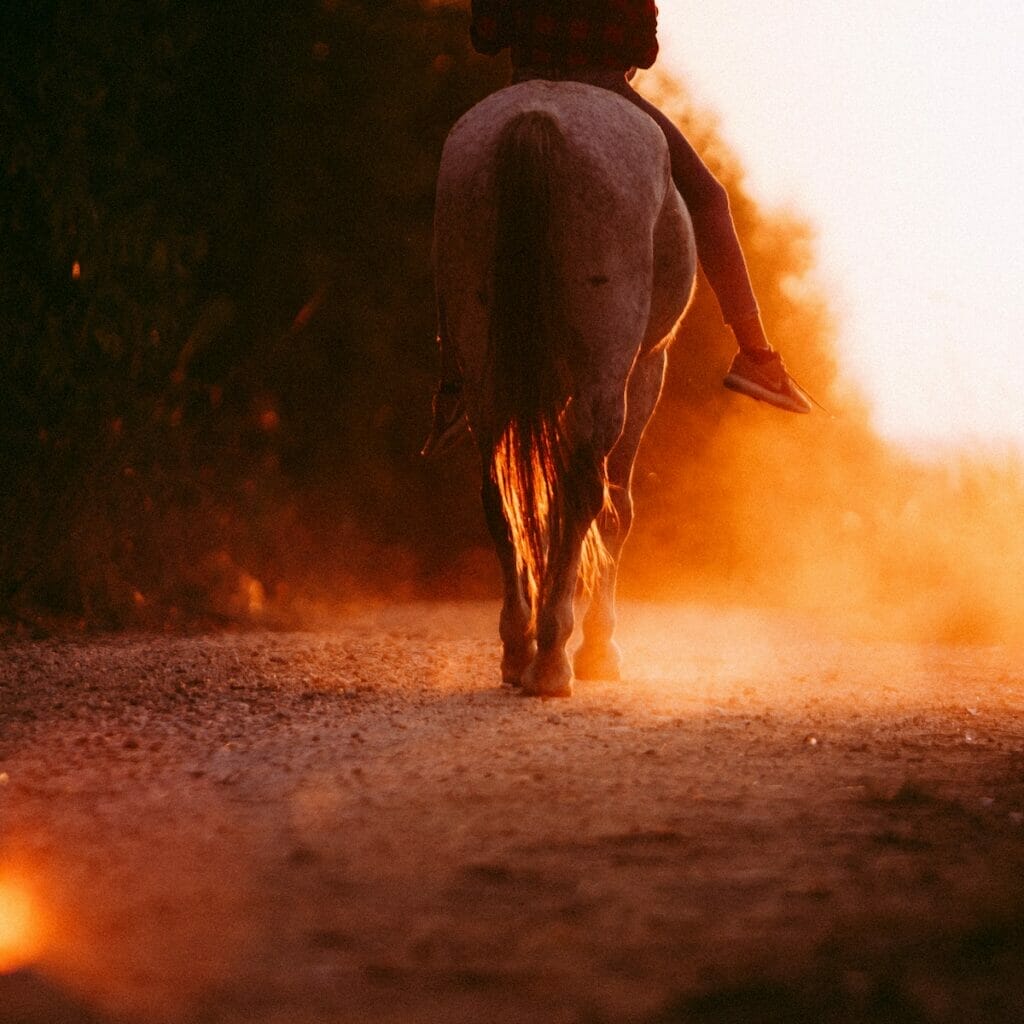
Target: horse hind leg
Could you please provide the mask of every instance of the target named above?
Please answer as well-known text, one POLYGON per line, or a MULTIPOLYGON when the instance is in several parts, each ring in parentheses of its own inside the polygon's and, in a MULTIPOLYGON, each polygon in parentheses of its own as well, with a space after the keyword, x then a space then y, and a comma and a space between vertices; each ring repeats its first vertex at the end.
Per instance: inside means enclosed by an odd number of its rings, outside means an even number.
POLYGON ((571 696, 573 669, 566 650, 574 625, 573 601, 580 571, 584 538, 604 502, 604 472, 592 447, 587 445, 575 452, 559 485, 562 489, 562 513, 559 524, 552 526, 545 575, 541 583, 537 614, 537 656, 523 678, 523 692, 535 696, 571 696))
POLYGON ((486 522, 498 555, 503 581, 503 602, 499 622, 499 633, 503 648, 501 670, 503 684, 515 687, 522 686, 524 675, 534 660, 537 648, 531 626, 531 611, 526 597, 523 579, 518 567, 506 517, 503 510, 499 490, 491 479, 485 465, 482 497, 486 522))
POLYGON ((584 617, 582 641, 573 658, 574 675, 580 679, 618 681, 621 677, 622 656, 619 646, 613 638, 617 622, 615 603, 619 555, 631 525, 633 508, 629 490, 613 484, 610 490, 611 508, 602 510, 598 520, 602 540, 609 557, 594 585, 584 617))
POLYGON ((583 622, 583 640, 574 657, 574 672, 579 679, 619 680, 621 675, 621 652, 613 637, 617 622, 616 593, 619 559, 633 522, 633 504, 631 489, 633 467, 642 436, 660 397, 666 365, 666 353, 662 350, 643 357, 638 363, 629 379, 626 418, 621 434, 608 459, 608 476, 612 509, 604 509, 597 520, 608 557, 596 582, 583 622))

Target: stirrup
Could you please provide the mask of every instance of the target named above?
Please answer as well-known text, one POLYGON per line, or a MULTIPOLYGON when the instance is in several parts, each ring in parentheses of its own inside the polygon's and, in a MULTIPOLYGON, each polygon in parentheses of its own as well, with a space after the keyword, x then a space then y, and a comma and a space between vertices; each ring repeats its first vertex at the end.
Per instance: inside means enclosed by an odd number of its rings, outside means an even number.
POLYGON ((429 458, 446 453, 469 431, 462 394, 461 382, 441 382, 436 392, 433 401, 434 418, 432 428, 420 452, 421 457, 429 458), (440 399, 454 400, 446 414, 442 413, 440 399))

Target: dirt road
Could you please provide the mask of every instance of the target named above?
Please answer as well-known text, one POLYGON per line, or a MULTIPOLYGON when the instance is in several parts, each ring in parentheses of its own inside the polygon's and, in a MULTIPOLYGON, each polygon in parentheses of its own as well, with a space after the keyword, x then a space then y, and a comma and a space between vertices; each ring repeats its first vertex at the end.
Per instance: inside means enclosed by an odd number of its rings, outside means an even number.
POLYGON ((8 975, 0 977, 0 1021, 249 1022, 543 1022, 576 1024, 762 1021, 1024 1022, 1024 658, 1008 649, 913 645, 844 638, 780 614, 627 605, 621 633, 627 664, 624 683, 582 683, 571 701, 525 700, 497 687, 496 606, 416 605, 348 618, 330 632, 9 642, 0 649, 0 957, 5 890, 30 907, 21 938, 8 934, 8 975))

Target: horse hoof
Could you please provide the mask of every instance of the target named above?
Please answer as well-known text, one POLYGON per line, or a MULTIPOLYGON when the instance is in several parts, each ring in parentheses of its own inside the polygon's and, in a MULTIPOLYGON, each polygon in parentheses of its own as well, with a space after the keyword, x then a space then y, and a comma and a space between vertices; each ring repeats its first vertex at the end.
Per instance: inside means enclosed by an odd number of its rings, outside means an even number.
POLYGON ((599 650, 582 647, 576 652, 574 659, 574 673, 577 678, 588 680, 604 680, 618 682, 621 678, 621 654, 617 645, 612 641, 605 647, 599 650))
POLYGON ((539 660, 534 662, 524 674, 522 678, 522 693, 527 696, 546 697, 568 697, 572 695, 572 671, 564 654, 553 663, 542 664, 539 660))
POLYGON ((517 649, 507 650, 503 656, 501 666, 502 680, 503 684, 517 689, 523 686, 523 678, 534 661, 536 654, 536 644, 531 642, 524 647, 517 649))
POLYGON ((524 696, 546 698, 566 698, 572 696, 572 682, 571 678, 567 681, 539 681, 523 682, 519 692, 524 696))

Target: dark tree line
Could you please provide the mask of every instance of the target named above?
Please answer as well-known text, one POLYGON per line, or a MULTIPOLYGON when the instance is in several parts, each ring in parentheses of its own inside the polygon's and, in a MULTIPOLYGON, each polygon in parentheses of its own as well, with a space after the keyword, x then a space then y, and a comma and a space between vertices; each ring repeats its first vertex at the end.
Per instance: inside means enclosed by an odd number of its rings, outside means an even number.
MULTIPOLYGON (((435 361, 430 245, 434 180, 443 138, 460 113, 505 80, 506 65, 469 52, 464 9, 405 0, 330 0, 263 4, 190 0, 46 0, 5 8, 0 27, 0 437, 3 467, 0 495, 0 612, 13 617, 66 616, 96 625, 155 624, 241 618, 260 608, 288 609, 308 599, 343 600, 368 590, 385 595, 486 590, 492 578, 476 501, 476 465, 468 447, 441 466, 422 466, 415 454, 426 431, 435 361)), ((713 302, 703 290, 687 328, 640 482, 651 526, 637 549, 702 568, 692 529, 718 512, 691 499, 689 484, 728 408, 719 380, 729 352, 713 302)), ((728 183, 769 321, 788 325, 788 355, 802 359, 811 383, 826 389, 833 373, 821 305, 797 306, 786 289, 810 264, 806 231, 786 220, 762 216, 742 194, 738 169, 705 122, 691 118, 690 127, 728 183)))

